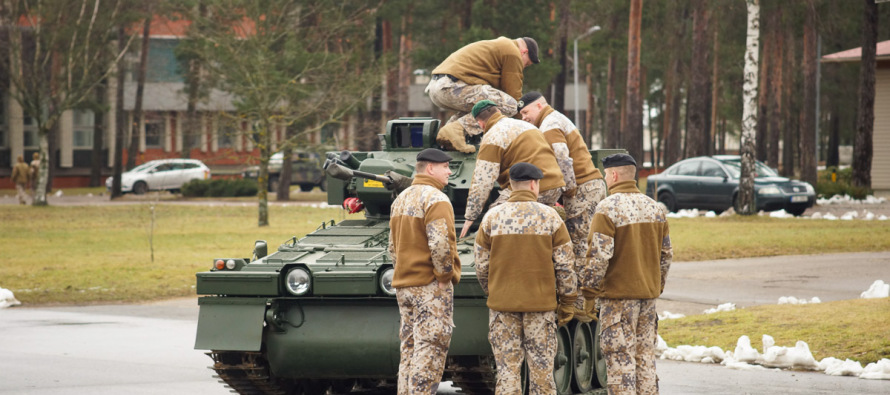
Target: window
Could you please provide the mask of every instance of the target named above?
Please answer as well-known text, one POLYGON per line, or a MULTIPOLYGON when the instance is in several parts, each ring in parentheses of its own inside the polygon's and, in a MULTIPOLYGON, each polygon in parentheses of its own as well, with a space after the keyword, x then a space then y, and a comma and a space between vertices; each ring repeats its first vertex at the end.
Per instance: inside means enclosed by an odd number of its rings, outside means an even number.
POLYGON ((698 172, 700 161, 687 161, 679 164, 674 168, 671 174, 675 175, 686 176, 697 176, 698 172))
POLYGON ((719 165, 715 163, 707 161, 703 161, 701 165, 700 174, 706 177, 725 177, 726 175, 719 165))
POLYGON ((38 135, 37 125, 36 120, 26 115, 24 118, 23 126, 24 138, 24 148, 37 148, 39 144, 38 135))
POLYGON ((164 135, 164 124, 163 119, 145 119, 145 144, 146 148, 160 148, 162 144, 162 140, 164 135))
POLYGON ((87 110, 83 111, 75 110, 73 113, 73 148, 92 148, 93 144, 93 139, 95 124, 95 113, 87 110))
POLYGON ((218 129, 217 144, 218 148, 230 148, 234 147, 234 143, 237 135, 237 128, 230 122, 225 120, 221 120, 220 125, 218 129))

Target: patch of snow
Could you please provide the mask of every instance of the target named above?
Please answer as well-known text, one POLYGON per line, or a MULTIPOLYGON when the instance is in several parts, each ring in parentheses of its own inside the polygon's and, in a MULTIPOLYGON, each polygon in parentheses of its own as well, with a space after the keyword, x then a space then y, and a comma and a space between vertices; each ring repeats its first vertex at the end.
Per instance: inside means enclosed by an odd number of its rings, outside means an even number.
POLYGON ((880 204, 885 202, 888 200, 885 198, 877 198, 872 195, 868 195, 865 199, 859 200, 854 199, 848 195, 840 196, 841 195, 836 195, 828 199, 824 198, 818 198, 816 204, 819 205, 846 204, 880 204))
POLYGON ((661 320, 675 319, 684 318, 685 316, 684 314, 674 313, 672 313, 668 311, 664 311, 662 314, 658 315, 658 319, 661 320))
POLYGON ((757 361, 760 357, 758 351, 751 346, 750 339, 748 336, 744 335, 737 340, 737 345, 733 354, 733 358, 735 362, 746 363, 752 363, 757 361))
POLYGON ((886 284, 881 280, 876 280, 869 288, 866 292, 861 293, 860 297, 866 299, 879 298, 883 298, 890 297, 890 284, 886 284))
POLYGON ((60 190, 56 190, 58 191, 54 194, 55 197, 59 197, 63 196, 63 192, 60 188, 60 190))
POLYGON ((840 219, 843 220, 852 220, 857 218, 858 216, 858 212, 856 211, 849 211, 841 216, 840 219))
POLYGON ((821 360, 818 364, 818 370, 823 371, 825 374, 835 376, 859 376, 863 372, 863 368, 860 362, 847 359, 843 361, 833 357, 828 357, 821 360))
POLYGON ((723 361, 725 357, 724 351, 718 347, 694 346, 682 345, 675 348, 669 348, 662 353, 661 358, 680 361, 708 363, 719 363, 723 361))
POLYGON ((16 299, 12 291, 4 288, 0 287, 0 308, 5 308, 18 305, 21 305, 21 302, 16 299))
POLYGON ((791 348, 778 346, 773 346, 766 350, 763 355, 763 365, 768 367, 816 369, 817 364, 806 342, 802 341, 797 341, 795 347, 791 348))
POLYGON ((660 335, 657 335, 657 342, 655 352, 656 357, 660 358, 669 348, 667 344, 660 335))
POLYGON ((709 218, 713 218, 717 217, 717 216, 716 212, 712 211, 708 211, 708 212, 704 214, 704 217, 709 218))
POLYGON ((682 209, 674 213, 668 213, 666 217, 673 218, 695 218, 699 216, 699 209, 682 209))
POLYGON ((822 302, 818 297, 812 297, 809 301, 804 298, 797 298, 793 296, 783 296, 778 299, 778 305, 787 304, 817 304, 822 302))
POLYGON ((795 216, 792 214, 788 213, 783 209, 781 209, 777 211, 770 212, 769 215, 772 218, 792 218, 795 216))
POLYGON ((863 379, 871 379, 890 380, 890 359, 883 358, 877 362, 868 364, 863 370, 859 377, 863 379))
POLYGON ((725 303, 720 305, 719 305, 715 308, 708 309, 703 312, 705 314, 710 314, 718 312, 731 311, 735 310, 736 308, 735 304, 731 303, 725 303))

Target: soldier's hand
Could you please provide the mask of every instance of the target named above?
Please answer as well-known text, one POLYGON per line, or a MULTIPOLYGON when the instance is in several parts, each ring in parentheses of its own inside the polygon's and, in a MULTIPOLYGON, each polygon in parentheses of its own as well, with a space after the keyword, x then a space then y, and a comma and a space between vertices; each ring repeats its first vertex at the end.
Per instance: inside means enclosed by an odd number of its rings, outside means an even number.
POLYGON ((562 193, 564 197, 572 198, 576 195, 577 191, 577 188, 571 188, 573 189, 568 189, 562 193))
POLYGON ((573 304, 568 304, 560 303, 557 308, 557 326, 564 326, 573 319, 574 315, 574 309, 573 304))
POLYGON ((465 237, 468 232, 474 221, 470 220, 466 220, 463 225, 459 239, 461 239, 465 237))
POLYGON ((585 312, 588 317, 594 321, 598 320, 599 310, 595 299, 585 299, 585 312))

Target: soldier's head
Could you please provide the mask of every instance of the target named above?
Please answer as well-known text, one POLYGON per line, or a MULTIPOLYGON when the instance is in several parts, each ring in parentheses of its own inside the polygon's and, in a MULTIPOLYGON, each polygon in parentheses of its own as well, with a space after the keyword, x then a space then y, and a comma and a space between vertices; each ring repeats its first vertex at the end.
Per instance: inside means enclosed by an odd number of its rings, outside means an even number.
POLYGON ((616 183, 624 181, 630 181, 635 180, 637 169, 636 163, 632 156, 625 154, 613 154, 602 159, 602 162, 605 173, 604 177, 606 184, 610 187, 616 183))
POLYGON ((32 155, 32 160, 38 160, 39 158, 39 152, 34 152, 32 155))
POLYGON ((450 155, 440 150, 433 148, 429 148, 422 151, 417 155, 415 168, 416 174, 420 174, 429 175, 444 185, 447 184, 448 179, 452 172, 450 169, 449 163, 452 159, 450 155))
POLYGON ((500 112, 495 103, 490 100, 485 99, 478 102, 473 106, 471 113, 476 120, 479 125, 484 129, 487 122, 495 113, 500 113, 500 112))
POLYGON ((24 163, 23 157, 20 155, 18 156, 17 157, 17 162, 20 163, 24 163))
POLYGON ((532 64, 536 64, 540 62, 538 54, 539 50, 536 40, 530 37, 524 37, 515 40, 519 48, 524 68, 532 64))
POLYGON ((518 102, 518 111, 524 121, 535 124, 541 112, 548 103, 541 93, 536 91, 532 91, 523 95, 518 102))
POLYGON ((511 189, 514 191, 525 190, 532 191, 536 196, 540 191, 539 180, 543 178, 543 172, 536 166, 530 163, 524 162, 519 162, 510 167, 509 172, 511 189))

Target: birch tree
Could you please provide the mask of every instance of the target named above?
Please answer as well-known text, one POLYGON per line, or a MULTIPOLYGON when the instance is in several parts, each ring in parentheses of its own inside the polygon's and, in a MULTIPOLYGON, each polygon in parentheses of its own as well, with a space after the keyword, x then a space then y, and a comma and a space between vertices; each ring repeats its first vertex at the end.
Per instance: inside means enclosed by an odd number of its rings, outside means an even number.
POLYGON ((741 156, 741 173, 739 190, 735 207, 738 213, 745 215, 751 215, 755 213, 754 174, 755 167, 754 154, 754 137, 758 119, 758 70, 760 10, 758 0, 747 0, 747 32, 744 68, 743 103, 742 131, 740 152, 741 156))

